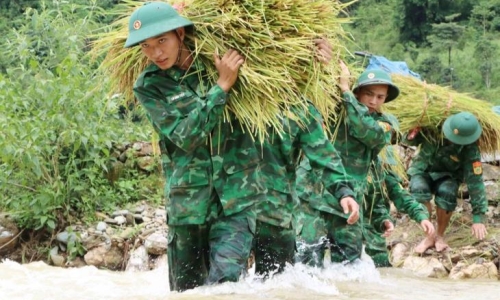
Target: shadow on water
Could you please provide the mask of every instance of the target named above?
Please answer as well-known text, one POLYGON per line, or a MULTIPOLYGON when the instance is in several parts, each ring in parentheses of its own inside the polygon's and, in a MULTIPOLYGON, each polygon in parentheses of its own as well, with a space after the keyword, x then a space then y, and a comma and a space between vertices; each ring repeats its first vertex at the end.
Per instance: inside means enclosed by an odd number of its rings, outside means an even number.
POLYGON ((202 299, 212 300, 239 299, 245 300, 270 299, 380 299, 388 300, 397 299, 455 300, 476 298, 483 300, 499 299, 500 287, 497 281, 455 281, 440 279, 419 278, 404 270, 395 268, 375 269, 371 260, 364 260, 348 266, 334 264, 329 264, 322 270, 301 265, 289 266, 284 272, 264 282, 252 275, 236 283, 228 283, 206 287, 201 287, 181 293, 169 292, 166 266, 153 271, 143 272, 112 272, 89 267, 67 269, 54 267, 38 262, 23 265, 10 261, 3 261, 0 265, 0 299, 16 299, 39 300, 43 299, 64 300, 69 299, 80 300, 121 299, 147 300, 183 299, 187 300, 202 299))

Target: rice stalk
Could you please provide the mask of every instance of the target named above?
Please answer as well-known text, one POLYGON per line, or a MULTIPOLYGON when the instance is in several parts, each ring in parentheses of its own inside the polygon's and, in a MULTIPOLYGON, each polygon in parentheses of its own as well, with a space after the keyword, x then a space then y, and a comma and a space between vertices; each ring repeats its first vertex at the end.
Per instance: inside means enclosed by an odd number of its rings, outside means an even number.
MULTIPOLYGON (((284 113, 291 113, 290 106, 307 107, 307 100, 311 101, 319 110, 326 122, 336 117, 335 109, 341 96, 335 83, 339 73, 339 67, 335 62, 346 50, 343 46, 348 37, 341 27, 350 19, 338 17, 350 3, 343 4, 339 1, 319 0, 191 0, 182 2, 184 7, 180 14, 189 19, 195 24, 195 34, 187 36, 186 44, 206 66, 210 78, 214 83, 218 75, 213 62, 213 53, 224 53, 231 48, 237 49, 245 58, 245 63, 241 68, 237 82, 231 91, 232 95, 226 109, 226 117, 231 110, 247 130, 257 134, 261 138, 265 137, 270 126, 281 132, 282 128, 277 115, 284 113), (313 40, 320 37, 327 38, 333 47, 334 55, 333 62, 326 66, 317 61, 314 56, 314 45, 313 40)), ((99 69, 110 77, 111 94, 122 93, 127 101, 133 101, 132 87, 140 72, 148 65, 148 61, 140 52, 140 48, 124 49, 123 46, 128 34, 128 19, 133 10, 142 5, 144 1, 126 0, 114 13, 117 19, 105 32, 95 35, 91 55, 96 58, 104 57, 99 69)), ((166 1, 178 5, 182 1, 166 1)))

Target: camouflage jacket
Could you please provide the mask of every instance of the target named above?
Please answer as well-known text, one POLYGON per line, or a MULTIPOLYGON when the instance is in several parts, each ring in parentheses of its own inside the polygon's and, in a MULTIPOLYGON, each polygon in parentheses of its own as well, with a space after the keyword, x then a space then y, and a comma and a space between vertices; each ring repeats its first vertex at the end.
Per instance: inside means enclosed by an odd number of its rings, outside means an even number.
POLYGON ((288 228, 292 220, 292 214, 297 207, 298 201, 295 195, 295 171, 301 154, 308 159, 311 166, 317 170, 321 170, 321 181, 327 190, 338 199, 348 196, 354 197, 352 180, 347 177, 339 156, 328 139, 323 129, 321 115, 314 106, 310 105, 308 113, 296 110, 292 117, 280 116, 284 131, 280 135, 272 132, 268 138, 263 144, 264 164, 262 169, 268 193, 267 200, 258 204, 258 219, 267 223, 288 228))
POLYGON ((134 86, 134 94, 148 112, 154 128, 159 135, 163 167, 166 178, 165 191, 167 202, 166 206, 169 224, 203 224, 209 214, 210 200, 219 197, 226 216, 254 206, 256 201, 265 197, 265 190, 260 177, 260 163, 262 159, 260 149, 256 147, 251 136, 243 131, 240 123, 234 118, 228 121, 222 119, 224 109, 228 96, 220 87, 209 82, 203 65, 196 61, 187 72, 176 67, 161 71, 156 65, 149 65, 139 77, 134 86))
POLYGON ((371 162, 385 145, 390 144, 393 130, 390 122, 382 113, 370 113, 367 107, 359 102, 351 92, 346 92, 343 94, 345 111, 338 125, 336 124, 330 124, 330 130, 335 134, 334 147, 340 154, 342 161, 347 173, 355 179, 358 183, 357 192, 363 192, 366 185, 366 178, 371 162))
POLYGON ((458 145, 450 143, 424 141, 421 145, 418 153, 413 159, 407 172, 409 176, 428 174, 434 181, 448 176, 455 179, 460 182, 466 182, 471 200, 473 219, 473 223, 484 223, 484 215, 487 210, 487 202, 482 174, 482 170, 481 157, 478 145, 476 143, 467 145, 458 145))
POLYGON ((364 218, 364 223, 370 223, 378 230, 385 231, 384 220, 390 220, 394 223, 390 215, 390 200, 399 212, 408 214, 410 218, 418 223, 429 218, 427 209, 412 196, 408 191, 403 188, 401 178, 392 171, 383 167, 379 159, 373 162, 367 179, 368 187, 365 197, 364 218))

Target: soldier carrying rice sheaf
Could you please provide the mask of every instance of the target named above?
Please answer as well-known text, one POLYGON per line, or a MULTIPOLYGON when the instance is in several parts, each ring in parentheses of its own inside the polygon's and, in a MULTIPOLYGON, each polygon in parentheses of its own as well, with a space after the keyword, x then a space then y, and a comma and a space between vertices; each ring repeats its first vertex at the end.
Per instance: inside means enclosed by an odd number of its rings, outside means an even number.
POLYGON ((444 235, 456 206, 459 186, 463 180, 467 184, 472 206, 472 225, 471 230, 473 235, 480 240, 484 239, 487 234, 485 223, 485 214, 487 210, 487 202, 482 174, 481 154, 477 142, 481 135, 482 128, 477 118, 469 112, 460 112, 447 118, 442 125, 443 139, 436 141, 425 139, 421 145, 418 153, 412 161, 407 173, 410 177, 410 191, 418 201, 425 204, 429 212, 432 212, 431 202, 433 195, 436 208, 437 224, 436 234, 430 234, 414 248, 417 253, 423 253, 429 248, 435 246, 436 251, 440 252, 450 247, 444 240, 444 235))
POLYGON ((146 110, 155 129, 159 136, 163 167, 166 176, 165 192, 167 200, 168 248, 169 281, 171 290, 181 291, 205 284, 210 284, 228 281, 237 281, 246 269, 256 225, 255 203, 264 199, 266 190, 262 183, 260 168, 262 155, 249 132, 243 130, 239 121, 231 114, 228 120, 223 120, 224 109, 230 99, 229 92, 237 80, 239 67, 244 63, 244 58, 235 50, 231 49, 222 56, 212 55, 219 75, 215 83, 209 81, 204 66, 184 43, 186 36, 195 29, 191 21, 183 17, 169 4, 162 2, 149 2, 135 10, 129 19, 129 33, 124 47, 139 46, 143 54, 152 62, 136 80, 133 91, 135 96, 146 110))

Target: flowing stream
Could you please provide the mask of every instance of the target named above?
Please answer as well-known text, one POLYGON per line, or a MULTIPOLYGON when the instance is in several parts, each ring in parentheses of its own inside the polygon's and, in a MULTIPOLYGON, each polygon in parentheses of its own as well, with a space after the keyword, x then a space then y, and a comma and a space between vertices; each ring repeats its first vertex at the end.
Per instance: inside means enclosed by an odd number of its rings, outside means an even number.
POLYGON ((375 269, 372 262, 364 260, 349 266, 329 264, 326 269, 321 270, 300 265, 290 267, 283 273, 263 282, 251 274, 237 283, 226 283, 214 286, 201 287, 181 293, 168 291, 167 265, 148 272, 115 272, 97 269, 90 266, 79 268, 61 268, 49 266, 42 262, 19 264, 8 260, 0 263, 0 299, 53 300, 85 300, 132 299, 136 300, 193 299, 205 299, 210 300, 221 299, 240 299, 244 300, 273 299, 382 299, 387 300, 396 299, 455 300, 464 299, 496 300, 500 299, 500 283, 496 281, 454 281, 446 279, 438 279, 420 278, 405 270, 396 268, 375 269))

